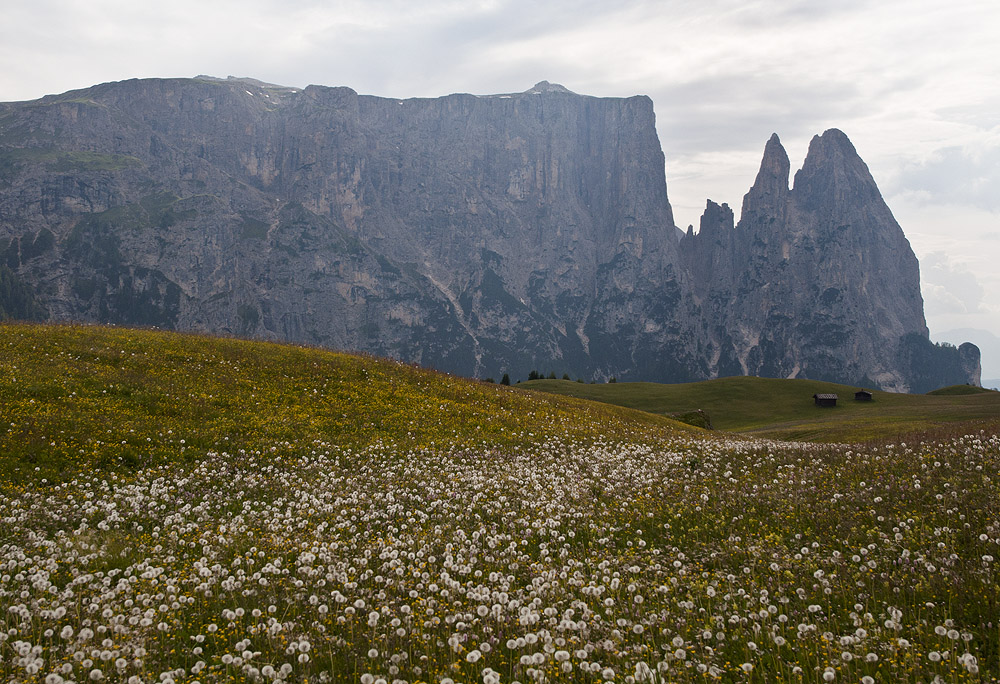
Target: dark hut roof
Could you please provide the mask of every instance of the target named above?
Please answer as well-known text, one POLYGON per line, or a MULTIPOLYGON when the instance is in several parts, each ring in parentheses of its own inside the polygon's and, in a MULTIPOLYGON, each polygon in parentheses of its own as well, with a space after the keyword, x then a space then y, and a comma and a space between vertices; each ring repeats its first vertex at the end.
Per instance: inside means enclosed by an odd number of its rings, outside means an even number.
POLYGON ((838 400, 838 394, 832 394, 826 393, 824 394, 815 394, 813 395, 815 399, 828 400, 838 400))

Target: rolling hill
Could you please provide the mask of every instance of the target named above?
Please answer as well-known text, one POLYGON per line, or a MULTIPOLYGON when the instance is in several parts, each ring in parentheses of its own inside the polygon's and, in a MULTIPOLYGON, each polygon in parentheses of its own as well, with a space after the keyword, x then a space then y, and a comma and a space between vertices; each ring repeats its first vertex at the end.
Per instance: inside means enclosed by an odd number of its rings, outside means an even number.
POLYGON ((437 444, 465 446, 488 443, 492 449, 537 441, 556 427, 578 436, 678 429, 677 422, 637 411, 523 392, 503 386, 466 380, 392 361, 296 346, 113 327, 4 323, 0 328, 0 475, 14 481, 44 477, 60 481, 85 469, 146 467, 208 450, 281 451, 286 443, 316 440, 357 449, 383 440, 416 448, 437 444))

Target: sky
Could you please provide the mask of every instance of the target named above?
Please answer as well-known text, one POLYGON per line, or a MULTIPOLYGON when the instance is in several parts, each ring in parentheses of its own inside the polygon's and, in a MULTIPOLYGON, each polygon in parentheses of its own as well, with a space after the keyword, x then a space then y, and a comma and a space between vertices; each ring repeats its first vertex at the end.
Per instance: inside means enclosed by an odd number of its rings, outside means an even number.
MULTIPOLYGON (((925 312, 933 339, 957 344, 974 335, 1000 347, 1000 2, 993 0, 281 0, 173 0, 157 4, 127 0, 0 0, 0 101, 27 100, 103 82, 143 77, 245 76, 289 86, 346 85, 361 93, 393 97, 432 97, 458 92, 485 94, 523 91, 544 79, 582 94, 612 97, 646 94, 652 98, 667 166, 668 195, 679 227, 696 226, 707 199, 728 203, 738 213, 771 132, 779 135, 795 170, 801 166, 811 137, 835 126, 846 133, 869 168, 920 261, 925 312)), ((984 356, 984 378, 1000 378, 1000 355, 984 356)))

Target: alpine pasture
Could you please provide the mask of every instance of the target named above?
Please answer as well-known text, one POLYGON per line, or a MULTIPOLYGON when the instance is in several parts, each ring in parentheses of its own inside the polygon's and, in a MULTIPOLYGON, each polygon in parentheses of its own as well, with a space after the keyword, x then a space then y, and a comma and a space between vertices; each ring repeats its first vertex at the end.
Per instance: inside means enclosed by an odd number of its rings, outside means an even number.
POLYGON ((0 328, 0 671, 6 682, 349 682, 361 684, 587 682, 997 682, 1000 640, 1000 437, 989 431, 914 443, 853 445, 781 442, 707 433, 636 411, 459 379, 387 361, 289 346, 111 328, 6 324, 0 328))

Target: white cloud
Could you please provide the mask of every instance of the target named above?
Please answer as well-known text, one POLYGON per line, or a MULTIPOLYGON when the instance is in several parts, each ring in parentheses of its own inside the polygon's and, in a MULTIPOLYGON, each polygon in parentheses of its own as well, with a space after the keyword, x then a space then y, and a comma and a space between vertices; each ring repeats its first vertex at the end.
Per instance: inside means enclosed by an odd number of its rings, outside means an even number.
POLYGON ((951 146, 935 150, 927 160, 904 165, 894 179, 890 190, 902 191, 913 194, 914 199, 929 204, 956 204, 980 208, 992 212, 1000 212, 1000 144, 993 146, 986 140, 976 147, 951 146))
POLYGON ((932 252, 924 258, 921 264, 921 279, 924 285, 924 290, 932 296, 924 303, 928 311, 933 314, 944 313, 963 314, 982 313, 985 291, 972 272, 964 264, 956 263, 943 252, 932 252))
POLYGON ((952 206, 923 209, 921 221, 910 233, 910 241, 920 261, 922 291, 925 302, 925 314, 932 333, 958 328, 974 328, 1000 332, 1000 300, 991 294, 1000 291, 1000 275, 994 265, 1000 262, 1000 227, 995 214, 952 206), (981 222, 992 222, 992 231, 981 222))

